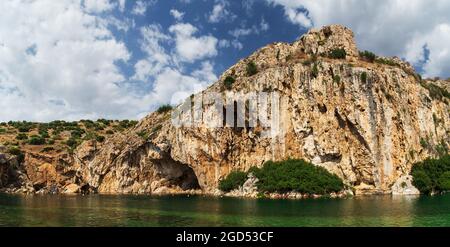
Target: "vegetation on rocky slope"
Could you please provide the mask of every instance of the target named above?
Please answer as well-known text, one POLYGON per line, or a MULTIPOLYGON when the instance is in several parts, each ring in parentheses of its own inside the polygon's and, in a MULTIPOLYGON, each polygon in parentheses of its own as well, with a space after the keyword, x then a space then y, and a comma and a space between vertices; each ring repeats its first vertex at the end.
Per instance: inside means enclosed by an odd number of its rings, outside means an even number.
POLYGON ((438 159, 428 159, 422 162, 415 164, 412 168, 411 173, 413 177, 413 184, 421 193, 426 194, 431 194, 443 192, 450 191, 450 155, 448 154, 438 159))
POLYGON ((88 120, 83 120, 75 122, 58 121, 54 121, 47 123, 41 123, 22 121, 13 121, 0 123, 0 146, 5 146, 10 154, 18 156, 20 160, 23 160, 23 153, 29 151, 42 153, 53 154, 64 152, 71 152, 84 141, 90 140, 94 140, 100 143, 104 141, 106 137, 115 133, 123 131, 136 125, 138 121, 122 120, 123 121, 100 119, 96 121, 88 120))
POLYGON ((276 162, 270 161, 266 162, 262 168, 252 167, 247 173, 241 172, 233 172, 220 182, 219 188, 223 191, 227 192, 242 186, 246 180, 248 173, 253 173, 258 179, 257 187, 260 192, 279 193, 296 192, 304 194, 314 194, 323 195, 341 191, 345 188, 342 179, 323 168, 312 164, 303 160, 297 160, 291 159, 286 161, 276 162))
POLYGON ((238 188, 238 187, 243 185, 247 179, 248 173, 239 171, 233 171, 223 180, 219 182, 219 188, 221 191, 228 192, 238 188))

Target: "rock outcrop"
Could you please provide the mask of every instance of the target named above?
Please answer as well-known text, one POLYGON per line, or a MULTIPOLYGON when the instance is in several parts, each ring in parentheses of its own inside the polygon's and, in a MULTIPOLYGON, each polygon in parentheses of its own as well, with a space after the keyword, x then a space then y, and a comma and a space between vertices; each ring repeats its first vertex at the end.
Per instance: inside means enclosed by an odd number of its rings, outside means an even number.
MULTIPOLYGON (((177 186, 188 177, 195 176, 201 189, 206 192, 214 193, 220 180, 233 170, 246 170, 253 166, 261 166, 266 160, 282 160, 288 158, 303 158, 325 168, 343 178, 346 183, 362 193, 391 193, 391 188, 400 177, 408 174, 413 163, 436 154, 433 147, 439 144, 449 145, 449 105, 445 100, 432 98, 428 90, 423 87, 410 65, 397 59, 392 59, 393 65, 367 62, 360 58, 350 29, 334 25, 309 32, 293 44, 277 43, 266 46, 227 70, 218 82, 193 98, 200 98, 211 93, 226 94, 223 82, 228 75, 236 78, 230 91, 235 93, 274 92, 280 94, 279 111, 281 136, 264 135, 265 129, 258 126, 254 128, 207 128, 204 121, 193 127, 177 127, 171 122, 170 113, 161 114, 155 113, 142 120, 135 129, 109 140, 93 159, 85 163, 87 183, 98 188, 100 192, 154 192, 160 186, 177 186), (337 48, 346 50, 347 59, 333 59, 323 56, 337 48), (248 77, 246 69, 249 61, 256 63, 259 73, 248 77), (158 185, 163 178, 168 184, 158 185), (139 133, 147 133, 143 139, 139 133)), ((200 117, 212 121, 222 118, 222 113, 211 116, 205 114, 200 117)), ((228 104, 241 101, 241 95, 237 94, 228 99, 228 104)), ((208 112, 212 106, 204 102, 202 112, 208 112)))
MULTIPOLYGON (((450 111, 448 98, 436 97, 425 85, 433 81, 422 81, 411 66, 397 58, 383 58, 390 63, 370 62, 360 57, 352 31, 339 25, 331 25, 318 30, 312 30, 292 44, 276 43, 264 47, 225 71, 218 81, 201 93, 194 95, 171 112, 153 113, 141 120, 136 127, 107 139, 101 147, 86 143, 76 150, 69 165, 59 167, 54 160, 26 170, 34 182, 46 178, 37 184, 57 184, 70 193, 84 188, 101 193, 217 193, 218 182, 233 170, 247 170, 254 166, 260 166, 268 160, 283 160, 289 158, 304 159, 323 167, 342 178, 348 186, 353 187, 357 194, 390 193, 396 184, 405 185, 398 179, 408 175, 413 163, 438 155, 434 147, 438 145, 450 146, 449 125, 450 111), (274 125, 264 126, 258 118, 255 125, 249 124, 251 118, 250 105, 267 113, 267 117, 274 125), (267 92, 273 101, 266 105, 258 101, 253 104, 246 94, 267 92), (221 108, 217 111, 209 95, 219 95, 228 107, 221 108), (240 111, 244 115, 243 126, 236 124, 239 120, 228 122, 233 116, 229 109, 240 111), (331 58, 328 54, 337 49, 345 50, 346 55, 344 59, 331 58), (259 71, 255 74, 248 75, 247 67, 250 62, 254 63, 259 71), (232 76, 235 80, 230 87, 224 86, 224 80, 232 76), (209 128, 210 123, 227 123, 224 127, 209 128), (174 117, 184 125, 178 126, 174 117), (69 171, 72 176, 65 176, 69 171)), ((27 155, 25 168, 35 161, 33 155, 27 155)), ((440 81, 438 86, 442 88, 448 87, 448 82, 440 81)))

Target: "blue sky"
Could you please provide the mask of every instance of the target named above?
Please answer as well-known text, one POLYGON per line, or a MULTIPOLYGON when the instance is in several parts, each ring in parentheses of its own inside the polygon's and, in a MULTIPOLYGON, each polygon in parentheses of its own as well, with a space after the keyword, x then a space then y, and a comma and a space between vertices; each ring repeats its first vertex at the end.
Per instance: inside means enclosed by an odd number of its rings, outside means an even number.
MULTIPOLYGON (((253 0, 253 1, 215 1, 193 0, 189 2, 177 1, 159 1, 155 4, 150 6, 144 15, 140 16, 133 16, 132 12, 135 5, 135 1, 128 1, 125 6, 126 10, 122 11, 116 10, 113 14, 119 18, 133 18, 137 27, 158 23, 163 30, 167 30, 178 21, 170 13, 172 9, 180 12, 184 15, 180 22, 191 24, 199 29, 198 33, 200 36, 209 34, 220 40, 224 40, 232 42, 235 40, 240 43, 243 47, 222 47, 219 51, 217 55, 212 58, 214 62, 214 73, 219 74, 234 64, 240 59, 246 57, 261 47, 273 42, 293 42, 302 34, 307 30, 287 21, 283 16, 283 8, 280 6, 271 6, 264 1, 253 0), (220 21, 212 22, 209 19, 211 12, 215 6, 222 3, 226 3, 226 9, 231 14, 225 15, 220 21), (249 31, 247 30, 257 28, 259 31, 252 30, 251 32, 238 38, 234 37, 231 32, 238 30, 249 31), (267 24, 267 30, 261 30, 261 23, 267 24)), ((114 35, 124 41, 128 48, 134 55, 130 61, 131 65, 144 57, 139 46, 140 33, 137 28, 128 31, 118 30, 114 28, 114 35)), ((128 76, 132 76, 134 72, 132 66, 121 66, 128 76)), ((187 66, 191 70, 199 66, 201 62, 197 61, 187 66)), ((167 42, 162 45, 167 49, 172 48, 174 44, 167 42)))
POLYGON ((273 42, 293 42, 311 28, 332 24, 341 24, 353 29, 358 47, 362 50, 370 50, 380 55, 401 57, 413 64, 424 77, 450 77, 450 1, 436 0, 431 4, 426 0, 403 1, 399 0, 241 0, 35 0, 0 0, 0 97, 0 121, 17 120, 48 121, 56 119, 69 120, 107 118, 114 119, 141 118, 161 105, 169 103, 174 104, 215 82, 223 71, 259 48, 273 42))

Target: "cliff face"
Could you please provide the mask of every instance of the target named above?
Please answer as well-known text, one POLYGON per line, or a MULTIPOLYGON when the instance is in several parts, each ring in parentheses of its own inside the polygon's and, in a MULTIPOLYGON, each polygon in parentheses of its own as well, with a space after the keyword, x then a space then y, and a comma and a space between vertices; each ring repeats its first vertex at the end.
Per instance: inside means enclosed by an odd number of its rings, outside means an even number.
MULTIPOLYGON (((393 184, 401 177, 408 174, 413 163, 437 154, 434 147, 440 145, 449 146, 449 110, 448 99, 434 97, 424 85, 430 82, 421 82, 410 65, 396 58, 388 59, 390 63, 368 62, 360 57, 350 30, 340 26, 334 25, 318 30, 311 30, 298 41, 292 44, 278 43, 266 46, 227 70, 217 82, 203 92, 192 97, 192 102, 200 98, 203 102, 199 125, 180 127, 173 124, 170 113, 154 113, 146 117, 132 130, 123 135, 117 135, 106 142, 103 148, 82 163, 85 182, 100 192, 150 193, 201 188, 205 192, 213 192, 217 190, 218 181, 233 170, 246 170, 253 166, 261 166, 265 161, 292 158, 302 158, 324 167, 342 178, 359 193, 389 193, 393 184), (205 98, 212 93, 219 93, 229 105, 243 100, 241 93, 276 92, 280 100, 270 106, 277 109, 279 120, 277 136, 270 135, 264 126, 244 127, 207 128, 206 123, 221 120, 226 113, 206 114, 214 106, 205 98), (337 48, 343 48, 347 55, 345 59, 332 59, 326 55, 337 48), (247 75, 247 65, 251 60, 257 65, 258 73, 252 76, 247 75), (230 90, 225 89, 223 82, 228 75, 236 79, 230 90), (232 92, 237 94, 225 97, 232 92)), ((182 112, 181 118, 189 122, 190 112, 180 106, 174 110, 182 112)), ((276 119, 268 111, 269 119, 276 119)))
POLYGON ((36 154, 27 154, 24 165, 28 178, 35 184, 41 184, 46 188, 54 184, 61 192, 140 193, 217 193, 218 182, 233 170, 247 170, 253 166, 260 166, 268 160, 283 160, 289 158, 305 159, 338 175, 359 194, 370 193, 390 193, 393 187, 399 194, 398 183, 409 179, 408 174, 413 163, 438 154, 436 146, 449 148, 449 99, 441 94, 439 88, 448 88, 449 81, 422 81, 411 66, 397 58, 383 58, 374 62, 360 57, 351 31, 341 26, 333 25, 309 32, 293 44, 277 43, 266 46, 227 70, 217 82, 204 91, 188 99, 186 103, 175 108, 172 112, 154 113, 142 119, 136 127, 108 138, 104 144, 98 147, 94 143, 85 142, 75 151, 73 157, 60 157, 49 160, 36 154), (248 109, 257 109, 267 115, 269 125, 264 125, 259 117, 255 125, 249 123, 254 113, 248 109), (254 101, 248 95, 266 93, 271 100, 266 105, 264 101, 254 101), (216 111, 210 95, 218 95, 226 105, 216 111), (330 56, 330 52, 345 50, 346 58, 330 56), (256 65, 257 73, 248 74, 248 65, 251 61, 256 65), (229 120, 243 114, 242 126, 229 120), (211 128, 208 124, 228 122, 228 126, 211 128), (233 77, 235 82, 226 86, 227 77, 233 77), (180 127, 173 119, 183 123, 180 127))

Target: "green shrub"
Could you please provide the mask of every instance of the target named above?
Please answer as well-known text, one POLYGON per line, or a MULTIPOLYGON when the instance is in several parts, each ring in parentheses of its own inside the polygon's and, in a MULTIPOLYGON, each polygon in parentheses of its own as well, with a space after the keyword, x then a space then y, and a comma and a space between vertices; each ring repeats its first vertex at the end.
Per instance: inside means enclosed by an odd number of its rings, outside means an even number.
POLYGON ((225 88, 229 90, 231 89, 233 84, 235 81, 234 77, 230 76, 227 76, 224 81, 225 88))
POLYGON ((96 137, 96 141, 102 143, 104 142, 106 138, 104 136, 98 135, 96 137))
POLYGON ((66 143, 67 146, 72 149, 76 148, 79 144, 78 140, 73 138, 71 138, 67 140, 66 143))
POLYGON ((441 140, 441 143, 437 145, 435 149, 439 156, 440 157, 442 157, 446 155, 449 151, 445 142, 443 141, 445 140, 441 140))
POLYGON ((233 171, 224 179, 219 182, 219 188, 221 191, 228 192, 238 188, 238 187, 243 185, 245 182, 247 178, 247 172, 233 171))
POLYGON ((250 61, 247 65, 246 71, 248 76, 252 76, 258 73, 258 70, 256 64, 252 61, 250 61))
POLYGON ((76 138, 80 138, 84 135, 82 134, 85 134, 85 130, 78 128, 76 129, 71 131, 71 138, 78 139, 76 138))
POLYGON ((174 108, 171 105, 167 104, 165 105, 163 105, 158 108, 157 111, 160 114, 165 113, 170 111, 174 108))
POLYGON ((255 168, 251 169, 251 172, 260 180, 257 184, 258 188, 261 192, 275 192, 284 193, 292 191, 308 194, 318 194, 322 195, 341 191, 344 187, 343 181, 337 176, 328 172, 326 169, 314 165, 303 160, 289 160, 281 162, 274 162, 270 161, 265 163, 261 169, 255 168))
POLYGON ((364 83, 368 82, 367 81, 368 76, 366 72, 362 72, 361 75, 361 81, 364 83))
POLYGON ((414 164, 411 171, 411 175, 413 176, 413 184, 421 193, 425 194, 429 194, 435 192, 439 192, 446 191, 450 182, 450 155, 447 154, 439 159, 428 159, 422 162, 414 164))
MULTIPOLYGON (((127 129, 135 126, 138 122, 139 121, 131 120, 121 120, 119 124, 121 128, 127 129)), ((165 110, 167 111, 162 111, 164 112, 169 111, 169 110, 165 110)), ((167 105, 165 106, 161 106, 163 107, 167 107, 167 105)), ((170 107, 170 110, 172 109, 171 105, 170 107)))
POLYGON ((428 194, 432 192, 433 188, 432 182, 431 178, 427 175, 425 171, 417 171, 413 173, 413 184, 421 193, 428 194))
POLYGON ((29 139, 28 143, 31 145, 44 145, 46 142, 45 138, 44 138, 40 136, 34 135, 29 139))
POLYGON ((377 63, 383 64, 391 66, 397 67, 400 65, 398 64, 392 60, 383 58, 376 58, 375 61, 377 63))
POLYGON ((420 146, 421 144, 422 148, 426 148, 424 149, 428 148, 429 145, 427 140, 423 138, 420 139, 420 146))
POLYGON ((314 63, 311 73, 311 76, 315 78, 317 78, 317 77, 319 74, 318 64, 316 63, 314 63))
POLYGON ((11 147, 8 149, 8 153, 12 155, 15 155, 17 157, 17 161, 20 163, 21 163, 25 160, 25 156, 23 152, 17 147, 11 147))
POLYGON ((26 133, 30 131, 31 130, 31 126, 21 126, 17 128, 19 132, 24 133, 26 133))
POLYGON ((27 134, 23 133, 19 133, 16 137, 16 140, 27 140, 28 138, 27 134))
POLYGON ((46 147, 42 149, 41 152, 47 153, 55 150, 54 149, 53 147, 46 147))
POLYGON ((114 132, 113 130, 107 130, 106 133, 107 135, 111 135, 115 133, 114 132))
POLYGON ((443 191, 450 191, 450 171, 446 171, 448 172, 443 173, 439 178, 437 182, 438 188, 438 190, 443 191))
POLYGON ((0 134, 6 133, 7 132, 6 129, 2 128, 0 128, 0 134))
POLYGON ((361 52, 359 53, 360 57, 367 61, 372 63, 376 60, 377 56, 373 53, 369 51, 365 50, 367 51, 361 52))
POLYGON ((341 80, 341 79, 339 75, 335 75, 333 78, 334 83, 339 84, 341 80))
POLYGON ((421 85, 429 91, 430 96, 432 99, 441 100, 444 98, 450 99, 450 93, 446 90, 432 83, 426 83, 422 82, 421 85))
POLYGON ((333 59, 345 59, 347 54, 346 53, 345 49, 341 48, 337 48, 339 49, 335 49, 330 52, 328 56, 333 59))

